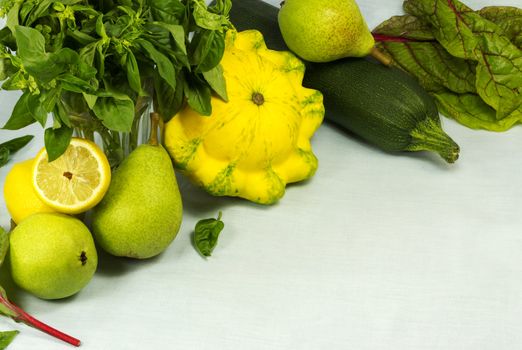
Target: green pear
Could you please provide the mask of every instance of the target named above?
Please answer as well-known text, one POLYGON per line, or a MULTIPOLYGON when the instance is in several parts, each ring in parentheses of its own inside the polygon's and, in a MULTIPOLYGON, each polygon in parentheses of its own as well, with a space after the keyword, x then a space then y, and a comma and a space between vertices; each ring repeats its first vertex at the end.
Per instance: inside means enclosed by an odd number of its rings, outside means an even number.
POLYGON ((59 213, 36 213, 23 220, 15 227, 10 235, 10 258, 11 272, 14 282, 22 288, 43 299, 56 299, 68 297, 78 292, 90 281, 96 270, 98 259, 97 254, 92 236, 87 227, 79 219, 59 213))
POLYGON ((375 44, 374 40, 356 2, 352 0, 284 0, 278 15, 278 22, 282 36, 289 49, 305 60, 312 62, 328 62, 346 57, 362 57, 370 54, 375 44))
POLYGON ((92 229, 96 242, 106 251, 112 255, 142 259, 153 257, 164 251, 175 238, 180 228, 182 217, 182 202, 171 159, 167 152, 162 146, 157 144, 156 135, 156 121, 152 125, 153 134, 148 144, 142 144, 129 154, 113 174, 109 188, 101 202, 94 208, 92 218, 92 229))

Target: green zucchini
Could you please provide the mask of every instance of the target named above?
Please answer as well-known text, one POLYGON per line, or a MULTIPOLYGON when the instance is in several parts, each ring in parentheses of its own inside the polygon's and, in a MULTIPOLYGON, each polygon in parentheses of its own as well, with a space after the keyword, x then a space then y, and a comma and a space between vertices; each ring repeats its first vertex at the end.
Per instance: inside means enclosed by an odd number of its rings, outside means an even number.
MULTIPOLYGON (((363 58, 349 58, 327 63, 317 63, 305 62, 306 70, 303 85, 323 92, 326 113, 324 117, 388 152, 403 151, 434 151, 451 164, 458 159, 459 147, 443 130, 436 105, 433 99, 414 78, 397 68, 387 67, 363 58)), ((276 50, 288 50, 280 33, 277 21, 278 8, 259 0, 240 0, 234 2, 230 14, 230 19, 237 30, 256 29, 262 33, 269 48, 276 50)))

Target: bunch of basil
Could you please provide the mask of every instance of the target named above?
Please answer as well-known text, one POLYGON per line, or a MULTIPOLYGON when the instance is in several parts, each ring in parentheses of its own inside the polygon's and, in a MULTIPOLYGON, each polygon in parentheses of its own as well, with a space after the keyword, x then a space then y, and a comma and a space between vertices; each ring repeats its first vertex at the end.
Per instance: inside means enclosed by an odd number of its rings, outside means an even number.
POLYGON ((503 131, 522 121, 522 9, 514 7, 505 7, 493 6, 474 11, 457 0, 407 0, 403 3, 406 15, 393 17, 379 25, 373 32, 380 48, 391 56, 397 65, 418 78, 423 87, 434 96, 442 113, 471 128, 478 128, 495 131, 503 131))
MULTIPOLYGON (((219 64, 224 50, 224 34, 231 25, 227 16, 231 6, 231 0, 219 0, 207 7, 204 0, 0 0, 0 15, 6 16, 6 26, 0 30, 0 80, 4 80, 1 89, 23 91, 3 129, 19 129, 35 122, 45 127, 49 113, 53 118, 53 125, 45 130, 44 139, 50 160, 56 159, 68 146, 74 128, 79 129, 83 137, 92 138, 95 132, 100 134, 107 149, 121 150, 121 132, 137 136, 137 120, 152 100, 155 110, 167 121, 186 103, 203 115, 211 114, 210 98, 213 91, 226 100, 225 81, 219 64)), ((114 164, 121 160, 122 154, 112 154, 116 159, 108 159, 114 164)))

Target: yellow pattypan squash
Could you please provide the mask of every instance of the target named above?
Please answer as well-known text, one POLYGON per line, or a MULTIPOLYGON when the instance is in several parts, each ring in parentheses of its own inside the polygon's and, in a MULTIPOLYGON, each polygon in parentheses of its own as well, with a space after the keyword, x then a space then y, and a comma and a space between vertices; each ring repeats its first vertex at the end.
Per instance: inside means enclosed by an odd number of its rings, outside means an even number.
POLYGON ((305 66, 296 56, 289 52, 280 52, 267 49, 262 34, 254 30, 238 32, 231 30, 227 32, 225 51, 221 62, 226 82, 228 103, 216 96, 212 97, 212 115, 203 117, 187 106, 167 123, 165 131, 165 144, 177 167, 194 182, 214 196, 237 196, 262 204, 272 204, 284 195, 286 184, 310 178, 316 171, 318 162, 311 148, 310 139, 322 122, 324 115, 322 94, 318 91, 301 87, 305 66))

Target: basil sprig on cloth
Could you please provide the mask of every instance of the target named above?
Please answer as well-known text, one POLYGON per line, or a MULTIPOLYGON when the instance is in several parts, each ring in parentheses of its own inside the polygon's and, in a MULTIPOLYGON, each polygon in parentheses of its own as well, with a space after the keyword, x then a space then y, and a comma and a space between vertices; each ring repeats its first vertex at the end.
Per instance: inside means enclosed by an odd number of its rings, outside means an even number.
POLYGON ((45 131, 45 144, 51 160, 62 154, 69 142, 74 127, 90 133, 99 132, 107 145, 117 141, 117 132, 130 132, 136 129, 136 117, 144 110, 145 100, 152 98, 155 110, 167 121, 179 110, 185 101, 195 110, 204 115, 211 114, 210 96, 213 91, 226 100, 225 82, 219 65, 224 49, 224 33, 231 26, 227 15, 231 7, 231 0, 220 0, 207 7, 204 0, 106 0, 102 1, 84 0, 0 0, 0 15, 6 16, 6 26, 0 30, 0 78, 3 82, 1 88, 7 90, 22 90, 22 94, 3 129, 19 129, 35 122, 45 126, 50 112, 53 116, 52 126, 45 131))
POLYGON ((522 9, 514 7, 486 7, 479 11, 474 11, 457 0, 407 0, 403 3, 406 15, 393 17, 379 25, 374 31, 379 47, 388 53, 394 60, 396 64, 417 77, 423 86, 434 95, 442 113, 471 128, 480 128, 495 131, 503 131, 522 121, 522 31, 522 9))

